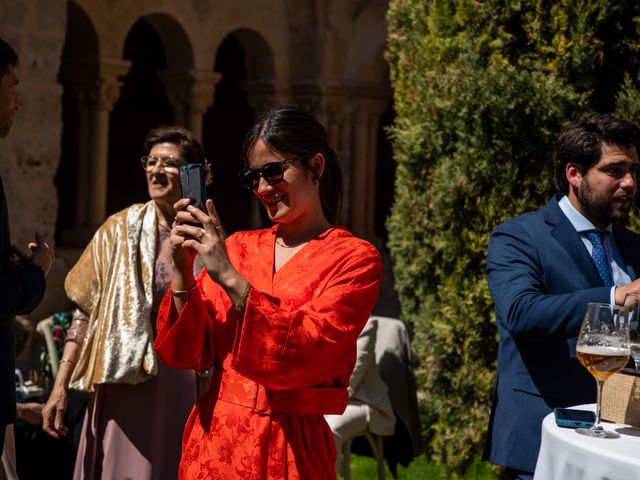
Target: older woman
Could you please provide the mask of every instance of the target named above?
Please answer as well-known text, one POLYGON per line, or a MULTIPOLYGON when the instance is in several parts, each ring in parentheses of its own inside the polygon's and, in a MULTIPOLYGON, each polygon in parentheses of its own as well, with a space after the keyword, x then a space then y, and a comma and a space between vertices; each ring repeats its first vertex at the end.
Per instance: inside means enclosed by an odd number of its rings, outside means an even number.
POLYGON ((210 389, 196 404, 187 423, 178 478, 299 479, 335 479, 335 444, 323 414, 341 413, 347 405, 349 379, 355 363, 357 338, 376 302, 381 272, 380 258, 373 246, 335 225, 341 194, 341 175, 335 152, 328 146, 325 130, 313 117, 298 108, 286 107, 267 111, 246 136, 243 157, 246 168, 239 174, 244 185, 254 191, 275 226, 263 230, 239 232, 226 239, 211 199, 207 201, 208 215, 194 208, 185 199, 176 203, 176 223, 171 233, 174 267, 172 287, 163 300, 158 317, 158 336, 154 345, 160 357, 171 367, 201 370, 215 367, 210 389), (195 279, 192 264, 198 253, 206 269, 195 279))
POLYGON ((152 348, 158 305, 170 283, 172 268, 170 232, 175 215, 173 206, 181 197, 179 166, 184 163, 206 163, 204 150, 188 130, 170 125, 150 131, 144 144, 146 154, 142 159, 151 200, 144 204, 136 204, 109 217, 96 233, 65 281, 66 295, 79 306, 66 340, 64 353, 51 395, 43 411, 43 428, 54 437, 65 435, 67 430, 62 421, 69 387, 92 392, 87 411, 74 474, 74 478, 176 479, 182 431, 189 409, 196 397, 194 372, 168 369, 159 362, 152 348))

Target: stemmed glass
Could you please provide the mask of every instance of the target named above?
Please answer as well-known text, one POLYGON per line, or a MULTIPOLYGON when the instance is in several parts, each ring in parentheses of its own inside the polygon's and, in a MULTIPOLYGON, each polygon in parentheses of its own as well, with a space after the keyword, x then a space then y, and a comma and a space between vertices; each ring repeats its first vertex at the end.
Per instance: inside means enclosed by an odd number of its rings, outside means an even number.
POLYGON ((630 293, 625 295, 623 306, 628 309, 629 315, 629 320, 630 348, 632 359, 633 357, 636 372, 640 372, 640 331, 639 327, 640 301, 640 295, 638 294, 630 293))
POLYGON ((600 422, 603 384, 611 375, 622 368, 627 364, 630 355, 628 318, 628 310, 624 307, 600 303, 588 303, 578 337, 576 350, 578 360, 594 377, 597 383, 597 403, 596 420, 592 428, 580 428, 575 430, 580 434, 600 438, 618 438, 619 434, 615 432, 604 430, 600 422))

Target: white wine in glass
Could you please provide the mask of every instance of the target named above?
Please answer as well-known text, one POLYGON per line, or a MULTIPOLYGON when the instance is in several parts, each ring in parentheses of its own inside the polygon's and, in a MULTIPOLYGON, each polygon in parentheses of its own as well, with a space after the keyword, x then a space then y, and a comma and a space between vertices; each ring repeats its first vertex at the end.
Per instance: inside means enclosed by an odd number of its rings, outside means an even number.
POLYGON ((639 320, 640 310, 640 295, 638 294, 630 293, 625 295, 623 306, 629 310, 629 324, 631 357, 633 358, 636 372, 640 372, 640 324, 639 320))
POLYGON ((628 309, 623 307, 600 303, 588 303, 579 333, 576 350, 578 360, 595 378, 597 385, 597 402, 596 421, 591 428, 580 428, 575 430, 580 434, 600 438, 619 438, 619 433, 605 430, 600 423, 602 396, 602 391, 604 383, 611 375, 625 366, 629 360, 630 354, 628 318, 628 309))

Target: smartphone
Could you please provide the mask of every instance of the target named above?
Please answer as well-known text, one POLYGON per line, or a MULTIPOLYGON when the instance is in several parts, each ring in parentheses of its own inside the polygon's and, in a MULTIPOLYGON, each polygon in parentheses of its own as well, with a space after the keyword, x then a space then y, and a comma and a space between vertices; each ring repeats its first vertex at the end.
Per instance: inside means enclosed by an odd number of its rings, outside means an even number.
POLYGON ((187 163, 180 166, 180 179, 182 198, 190 198, 192 203, 191 204, 206 213, 206 199, 205 176, 204 165, 197 163, 187 163))
POLYGON ((591 411, 565 408, 554 408, 554 412, 556 423, 559 427, 572 428, 590 428, 595 422, 595 413, 591 411))

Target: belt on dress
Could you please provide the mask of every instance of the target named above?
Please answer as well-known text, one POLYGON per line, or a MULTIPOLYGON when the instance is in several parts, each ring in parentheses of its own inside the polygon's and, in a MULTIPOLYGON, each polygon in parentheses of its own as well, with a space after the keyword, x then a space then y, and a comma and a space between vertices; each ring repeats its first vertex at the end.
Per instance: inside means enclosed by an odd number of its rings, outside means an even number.
POLYGON ((259 414, 268 415, 272 413, 306 415, 343 414, 348 402, 348 392, 346 388, 326 387, 310 387, 293 390, 272 390, 251 380, 232 370, 224 371, 214 370, 212 376, 210 389, 213 393, 217 390, 217 399, 222 401, 249 408, 259 414))

